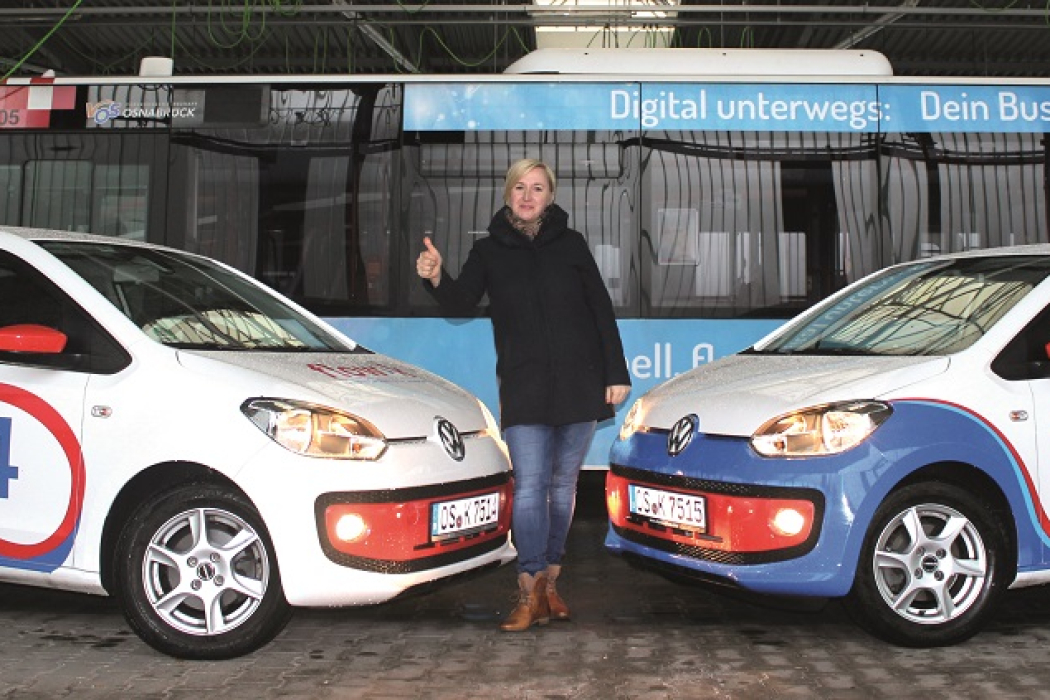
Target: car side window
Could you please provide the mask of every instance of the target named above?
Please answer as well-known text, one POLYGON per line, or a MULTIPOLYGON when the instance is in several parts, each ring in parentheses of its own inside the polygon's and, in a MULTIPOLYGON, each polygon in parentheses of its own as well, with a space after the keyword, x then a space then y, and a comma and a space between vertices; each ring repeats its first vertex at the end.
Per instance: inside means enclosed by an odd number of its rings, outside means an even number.
POLYGON ((53 367, 57 369, 106 374, 115 373, 130 363, 130 358, 122 347, 107 333, 85 311, 54 283, 26 262, 12 254, 0 251, 0 328, 20 324, 36 324, 59 330, 67 336, 67 343, 62 353, 52 356, 35 353, 0 352, 0 363, 53 367))
POLYGON ((1033 318, 1017 336, 1006 345, 992 363, 991 368, 998 375, 1006 380, 1015 381, 1050 378, 1050 358, 1046 347, 1050 340, 1050 307, 1047 307, 1033 318))

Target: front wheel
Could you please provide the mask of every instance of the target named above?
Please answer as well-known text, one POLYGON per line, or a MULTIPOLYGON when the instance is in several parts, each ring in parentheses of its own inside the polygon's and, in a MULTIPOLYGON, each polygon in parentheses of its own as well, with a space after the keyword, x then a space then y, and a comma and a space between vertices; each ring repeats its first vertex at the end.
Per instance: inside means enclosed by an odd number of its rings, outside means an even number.
POLYGON ((144 504, 128 520, 118 540, 116 559, 117 595, 129 625, 147 644, 174 657, 198 659, 222 659, 243 655, 264 645, 278 634, 290 618, 290 607, 283 596, 273 548, 259 514, 243 497, 215 485, 192 484, 163 493, 144 504))
POLYGON ((960 488, 946 484, 926 483, 907 486, 891 494, 876 512, 864 542, 853 588, 845 601, 847 611, 864 629, 888 642, 911 647, 934 647, 958 643, 974 635, 985 623, 1008 585, 1007 533, 989 508, 981 501, 960 488))

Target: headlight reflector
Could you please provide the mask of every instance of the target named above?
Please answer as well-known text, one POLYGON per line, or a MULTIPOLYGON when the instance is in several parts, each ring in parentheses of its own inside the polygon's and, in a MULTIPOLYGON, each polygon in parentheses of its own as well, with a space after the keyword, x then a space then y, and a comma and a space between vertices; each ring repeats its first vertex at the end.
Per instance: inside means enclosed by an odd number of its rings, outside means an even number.
POLYGON ((751 438, 752 447, 761 455, 771 457, 793 457, 837 454, 853 448, 864 440, 892 414, 892 408, 887 404, 876 401, 855 401, 815 406, 777 417, 760 427, 751 438))
POLYGON ((634 402, 626 415, 619 431, 619 438, 622 442, 628 439, 641 427, 640 420, 642 411, 641 409, 642 399, 639 399, 634 402))
POLYGON ((483 414, 487 434, 492 437, 499 438, 501 434, 500 426, 487 406, 484 402, 479 399, 477 401, 483 414))
POLYGON ((245 402, 241 408, 242 412, 271 439, 290 451, 307 456, 337 459, 364 460, 376 460, 383 454, 387 445, 385 438, 377 428, 367 421, 354 415, 323 406, 288 400, 257 398, 245 402))

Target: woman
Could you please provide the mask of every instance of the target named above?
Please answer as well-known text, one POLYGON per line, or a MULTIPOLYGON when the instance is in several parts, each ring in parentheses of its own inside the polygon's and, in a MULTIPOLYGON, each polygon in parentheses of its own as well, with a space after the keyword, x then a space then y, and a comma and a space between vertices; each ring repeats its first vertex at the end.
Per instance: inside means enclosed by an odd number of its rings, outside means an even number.
POLYGON ((518 604, 500 627, 517 632, 551 619, 567 620, 571 612, 555 589, 574 508, 578 476, 598 421, 614 416, 614 406, 626 399, 631 384, 611 301, 583 234, 568 228, 568 214, 554 202, 556 180, 550 168, 538 160, 526 159, 513 164, 506 175, 503 208, 496 213, 488 227, 488 236, 475 241, 457 280, 442 269, 442 256, 428 237, 416 264, 417 272, 440 305, 451 310, 471 310, 487 292, 497 355, 501 422, 514 470, 513 532, 518 554, 518 604))

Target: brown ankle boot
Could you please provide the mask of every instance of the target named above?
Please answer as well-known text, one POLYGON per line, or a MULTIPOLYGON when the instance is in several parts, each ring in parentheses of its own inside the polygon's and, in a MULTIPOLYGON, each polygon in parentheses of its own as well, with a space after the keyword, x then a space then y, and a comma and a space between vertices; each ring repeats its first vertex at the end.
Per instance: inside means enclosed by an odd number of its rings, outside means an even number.
POLYGON ((547 580, 547 584, 546 589, 550 618, 556 620, 570 620, 570 612, 568 606, 558 593, 556 589, 556 580, 561 572, 561 565, 551 565, 546 568, 547 580))
POLYGON ((525 631, 535 624, 543 625, 548 623, 550 615, 546 595, 547 587, 546 572, 540 572, 534 576, 524 573, 518 574, 519 590, 517 596, 515 608, 501 625, 501 629, 505 631, 525 631))

